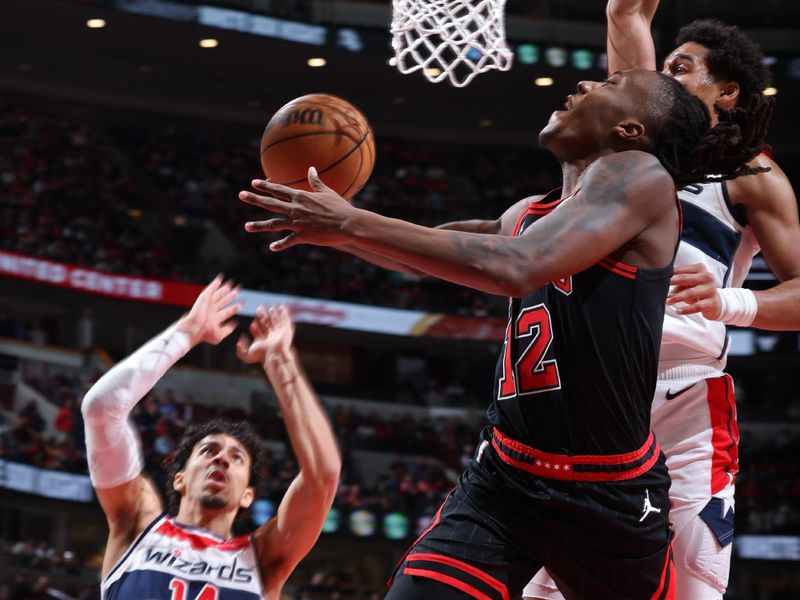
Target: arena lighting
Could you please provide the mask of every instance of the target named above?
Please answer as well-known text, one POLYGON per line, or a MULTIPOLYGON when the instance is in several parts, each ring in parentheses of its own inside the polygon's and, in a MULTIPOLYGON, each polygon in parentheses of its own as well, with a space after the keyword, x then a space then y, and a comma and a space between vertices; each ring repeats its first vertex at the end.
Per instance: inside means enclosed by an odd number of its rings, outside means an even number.
POLYGON ((106 27, 106 20, 99 18, 94 18, 86 21, 86 26, 91 29, 98 29, 106 27))
POLYGON ((493 125, 493 121, 490 119, 482 119, 478 122, 478 126, 484 128, 490 127, 493 125))
POLYGON ((540 58, 539 46, 532 44, 521 44, 516 50, 517 61, 521 64, 532 65, 538 63, 540 58))
POLYGON ((219 44, 218 40, 213 38, 207 38, 199 40, 199 46, 203 48, 216 48, 219 44))
POLYGON ((309 58, 307 62, 307 66, 314 68, 324 67, 327 63, 326 58, 317 57, 315 58, 309 58))
POLYGON ((568 62, 568 53, 566 49, 561 47, 550 47, 545 52, 545 60, 548 66, 558 68, 565 67, 568 62))
POLYGON ((428 77, 435 77, 441 74, 441 70, 437 67, 430 67, 423 70, 424 74, 428 77))
POLYGON ((587 49, 580 49, 573 51, 571 58, 573 67, 579 70, 586 70, 592 68, 595 61, 594 53, 587 49))
POLYGON ((553 86, 554 82, 553 78, 549 77, 539 77, 534 80, 535 85, 540 87, 544 87, 553 86))
POLYGON ((774 87, 767 87, 762 93, 766 96, 774 96, 778 93, 778 89, 774 87))

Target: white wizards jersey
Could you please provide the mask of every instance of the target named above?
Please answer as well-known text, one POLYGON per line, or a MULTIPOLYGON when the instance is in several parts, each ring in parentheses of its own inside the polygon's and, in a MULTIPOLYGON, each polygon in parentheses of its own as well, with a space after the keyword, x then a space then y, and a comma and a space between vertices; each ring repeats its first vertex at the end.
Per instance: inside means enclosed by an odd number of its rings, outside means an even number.
MULTIPOLYGON (((701 314, 679 315, 674 307, 667 306, 664 324, 657 385, 651 411, 651 425, 665 454, 672 481, 670 492, 671 504, 670 516, 676 536, 706 506, 711 495, 725 493, 727 497, 726 512, 732 505, 732 488, 724 491, 733 482, 738 469, 738 428, 732 378, 723 374, 729 344, 724 323, 705 319, 701 314)), ((683 226, 675 267, 701 263, 712 273, 716 287, 740 287, 759 248, 751 228, 743 224, 746 220, 729 201, 725 181, 687 186, 678 192, 683 212, 683 226)))
POLYGON ((102 600, 265 600, 256 552, 252 536, 241 536, 226 541, 203 529, 187 526, 166 515, 162 515, 155 519, 136 539, 100 585, 102 600))
MULTIPOLYGON (((717 287, 740 287, 750 269, 753 257, 760 249, 751 228, 743 224, 744 218, 730 202, 725 181, 685 186, 678 194, 683 212, 683 229, 675 263, 676 267, 699 263, 703 263, 713 276, 717 287)), ((705 319, 702 314, 678 315, 675 305, 666 307, 660 358, 659 379, 682 379, 721 376, 725 365, 728 343, 725 323, 705 319)))

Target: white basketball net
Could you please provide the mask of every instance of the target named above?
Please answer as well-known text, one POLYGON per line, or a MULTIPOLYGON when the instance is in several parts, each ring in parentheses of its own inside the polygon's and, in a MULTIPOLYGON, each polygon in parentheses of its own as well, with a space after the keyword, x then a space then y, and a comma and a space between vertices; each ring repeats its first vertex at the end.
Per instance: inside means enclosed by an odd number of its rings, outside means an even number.
POLYGON ((429 80, 436 83, 448 79, 455 87, 464 87, 478 74, 492 69, 507 70, 511 67, 513 56, 506 43, 505 35, 504 8, 506 0, 393 0, 392 43, 395 55, 389 62, 405 74, 421 70, 429 80))

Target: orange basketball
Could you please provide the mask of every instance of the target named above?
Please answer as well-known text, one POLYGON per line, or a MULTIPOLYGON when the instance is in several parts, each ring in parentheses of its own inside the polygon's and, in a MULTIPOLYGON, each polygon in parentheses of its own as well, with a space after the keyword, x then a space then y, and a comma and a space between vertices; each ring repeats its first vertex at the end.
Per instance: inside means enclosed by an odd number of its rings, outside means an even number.
POLYGON ((310 166, 315 166, 323 182, 345 198, 352 198, 367 181, 373 169, 375 158, 375 145, 373 132, 367 120, 359 110, 343 99, 328 94, 311 94, 294 99, 276 112, 267 125, 262 137, 260 146, 262 167, 269 181, 308 191, 307 173, 310 166))

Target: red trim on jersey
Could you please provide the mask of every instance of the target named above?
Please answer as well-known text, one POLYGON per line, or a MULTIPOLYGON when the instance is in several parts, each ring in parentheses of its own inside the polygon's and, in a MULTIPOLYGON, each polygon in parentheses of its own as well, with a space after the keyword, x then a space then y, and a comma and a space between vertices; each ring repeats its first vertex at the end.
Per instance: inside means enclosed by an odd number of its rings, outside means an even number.
POLYGON ((538 450, 524 444, 504 434, 499 429, 494 428, 493 434, 505 445, 519 452, 535 458, 542 458, 556 460, 562 460, 567 459, 574 464, 593 465, 605 465, 622 464, 641 459, 647 452, 654 441, 654 433, 651 432, 644 444, 638 449, 629 453, 612 455, 569 455, 553 454, 538 450))
POLYGON ((652 595, 650 600, 676 600, 676 589, 675 572, 671 544, 667 550, 665 563, 662 572, 659 586, 655 593, 652 595))
POLYGON ((404 562, 417 543, 435 527, 439 522, 441 517, 441 513, 446 503, 455 490, 455 488, 448 493, 428 526, 406 550, 396 564, 392 575, 387 582, 387 586, 391 586, 394 579, 394 574, 402 563, 404 562))
POLYGON ((512 236, 518 236, 525 218, 529 214, 527 210, 521 212, 518 217, 512 232, 512 236))
POLYGON ((550 479, 580 481, 617 481, 635 478, 650 469, 658 459, 660 448, 652 432, 643 446, 635 451, 624 454, 610 455, 565 455, 549 453, 535 449, 506 436, 495 427, 493 433, 492 444, 499 457, 507 464, 538 476, 550 479), (574 466, 609 465, 622 465, 640 460, 652 450, 652 455, 645 462, 617 472, 583 470, 575 471, 574 466), (511 456, 502 448, 504 446, 533 459, 533 463, 521 461, 511 456))
POLYGON ((712 432, 712 443, 713 449, 711 483, 711 493, 715 494, 734 481, 735 477, 739 470, 738 455, 739 429, 737 421, 733 382, 730 376, 726 374, 722 377, 707 379, 707 394, 712 432))
POLYGON ((509 594, 505 585, 501 582, 487 573, 469 564, 448 556, 430 553, 417 553, 408 556, 407 561, 424 561, 441 563, 463 571, 482 581, 498 591, 504 600, 509 600, 509 594))
POLYGON ((167 520, 158 527, 155 532, 166 537, 169 537, 184 541, 188 541, 194 550, 200 550, 213 547, 223 550, 237 550, 245 548, 249 546, 250 540, 248 536, 242 536, 221 542, 213 538, 185 531, 171 521, 167 520))
POLYGON ((407 575, 424 577, 435 580, 455 588, 474 598, 481 600, 493 600, 488 596, 472 586, 456 578, 431 570, 406 567, 403 572, 407 575))
MULTIPOLYGON (((579 189, 567 196, 548 202, 531 202, 526 209, 519 216, 515 224, 512 235, 515 236, 519 235, 523 220, 526 216, 533 215, 539 215, 548 214, 564 201, 578 193, 579 189)), ((543 196, 542 201, 555 192, 560 190, 560 188, 556 188, 543 196)))
POLYGON ((600 260, 597 264, 618 275, 631 279, 636 279, 636 275, 638 271, 638 268, 606 257, 600 260))

